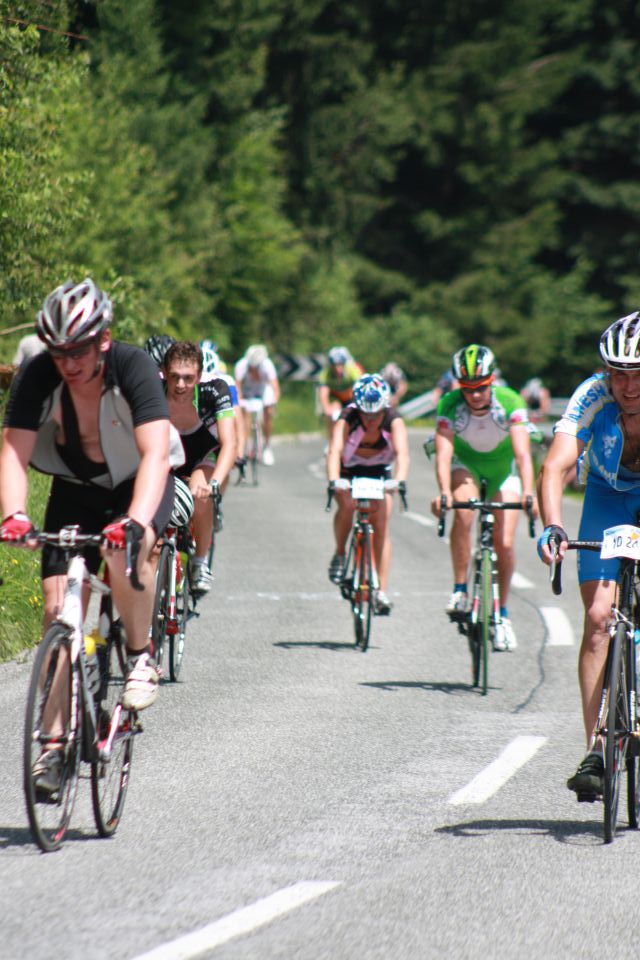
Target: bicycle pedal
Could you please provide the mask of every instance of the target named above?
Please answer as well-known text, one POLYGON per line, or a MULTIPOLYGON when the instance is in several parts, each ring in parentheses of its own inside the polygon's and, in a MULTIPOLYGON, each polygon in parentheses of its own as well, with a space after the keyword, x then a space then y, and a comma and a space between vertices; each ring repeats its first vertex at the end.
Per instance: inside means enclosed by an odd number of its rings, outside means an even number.
POLYGON ((592 803, 603 798, 596 793, 592 791, 580 791, 576 793, 576 798, 579 803, 592 803))
POLYGON ((452 611, 446 611, 450 621, 455 623, 462 624, 467 624, 469 621, 469 611, 450 610, 452 611))

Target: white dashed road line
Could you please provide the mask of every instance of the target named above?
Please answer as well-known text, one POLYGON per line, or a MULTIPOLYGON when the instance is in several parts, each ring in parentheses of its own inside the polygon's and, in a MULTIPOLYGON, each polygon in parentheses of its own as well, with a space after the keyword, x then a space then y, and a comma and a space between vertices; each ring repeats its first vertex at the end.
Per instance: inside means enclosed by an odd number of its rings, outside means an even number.
POLYGON ((464 787, 452 794, 448 801, 452 804, 457 805, 476 803, 482 803, 498 791, 540 748, 546 741, 547 737, 521 736, 513 740, 492 763, 483 770, 464 787))
POLYGON ((244 908, 238 910, 199 930, 162 945, 146 953, 137 956, 133 960, 189 960, 232 939, 250 932, 326 893, 340 885, 338 882, 302 882, 278 891, 244 908))
POLYGON ((569 646, 573 645, 575 641, 573 629, 571 622, 563 609, 556 607, 540 607, 540 613, 543 618, 547 632, 546 644, 552 646, 569 646))
POLYGON ((435 524, 435 520, 429 517, 410 511, 406 511, 402 513, 403 517, 421 525, 428 527, 433 527, 435 524))
POLYGON ((534 587, 534 583, 530 580, 521 574, 516 571, 513 574, 511 581, 511 586, 517 589, 531 589, 534 587))

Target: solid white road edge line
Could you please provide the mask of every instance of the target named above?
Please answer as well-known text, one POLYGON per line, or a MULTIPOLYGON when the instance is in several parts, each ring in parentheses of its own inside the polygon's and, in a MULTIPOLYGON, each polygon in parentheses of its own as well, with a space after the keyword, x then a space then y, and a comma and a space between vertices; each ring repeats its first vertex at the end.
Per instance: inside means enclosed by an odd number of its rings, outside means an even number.
POLYGON ((572 625, 565 611, 558 607, 540 607, 540 613, 544 621, 547 633, 546 644, 556 646, 569 646, 573 645, 575 640, 572 625))
POLYGON ((316 882, 308 881, 298 883, 278 891, 244 908, 239 909, 207 926, 138 956, 133 960, 189 960, 236 937, 246 934, 282 915, 326 893, 340 885, 340 882, 316 882))
POLYGON ((498 757, 475 777, 464 787, 452 794, 448 801, 452 804, 459 805, 470 803, 482 803, 499 790, 513 775, 520 768, 535 754, 546 741, 547 737, 525 736, 519 736, 507 745, 498 757))

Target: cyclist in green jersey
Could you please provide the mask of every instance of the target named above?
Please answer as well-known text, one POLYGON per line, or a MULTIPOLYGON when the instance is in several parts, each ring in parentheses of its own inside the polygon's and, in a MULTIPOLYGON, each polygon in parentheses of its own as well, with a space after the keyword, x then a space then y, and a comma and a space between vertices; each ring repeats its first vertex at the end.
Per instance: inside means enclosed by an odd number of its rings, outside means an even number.
MULTIPOLYGON (((432 513, 439 516, 441 496, 446 496, 448 504, 478 497, 481 478, 487 479, 487 499, 525 503, 527 497, 534 497, 535 481, 530 449, 526 403, 518 393, 505 386, 495 385, 496 358, 488 347, 472 343, 453 356, 452 371, 460 387, 445 394, 438 403, 435 444, 436 474, 440 495, 432 500, 432 513)), ((496 650, 514 649, 518 644, 508 613, 507 604, 510 584, 515 565, 514 541, 519 515, 518 511, 500 511, 496 517, 494 544, 498 559, 498 577, 500 590, 502 623, 496 631, 493 643, 496 650)), ((471 555, 471 540, 474 512, 470 510, 456 510, 450 540, 454 582, 454 588, 447 608, 448 612, 468 610, 467 573, 471 555)), ((536 500, 533 512, 537 514, 536 500)))

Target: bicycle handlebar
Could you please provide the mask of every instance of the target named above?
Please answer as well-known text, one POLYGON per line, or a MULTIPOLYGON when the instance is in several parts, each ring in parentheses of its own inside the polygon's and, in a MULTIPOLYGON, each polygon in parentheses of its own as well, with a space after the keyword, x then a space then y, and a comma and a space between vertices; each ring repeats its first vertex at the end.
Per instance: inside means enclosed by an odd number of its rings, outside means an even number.
MULTIPOLYGON (((384 480, 384 486, 385 492, 391 492, 397 489, 403 505, 404 511, 408 510, 408 503, 406 493, 406 487, 403 481, 399 481, 392 479, 384 480)), ((351 481, 346 478, 342 478, 329 484, 327 488, 327 501, 325 507, 325 512, 329 512, 336 488, 346 490, 351 489, 351 481)))
MULTIPOLYGON (((75 554, 80 553, 85 546, 102 546, 105 541, 103 534, 81 534, 78 526, 67 526, 56 532, 48 532, 35 530, 30 534, 19 540, 6 540, 0 537, 0 543, 16 546, 21 546, 29 544, 59 546, 64 550, 75 554)), ((137 554, 133 540, 127 536, 124 547, 110 549, 124 549, 126 574, 135 590, 140 591, 144 590, 144 586, 139 580, 135 561, 137 554)))
POLYGON ((533 514, 533 497, 527 497, 525 506, 520 502, 502 502, 482 501, 478 499, 472 498, 467 501, 455 501, 447 508, 446 496, 442 495, 440 501, 440 512, 438 526, 438 536, 444 536, 446 523, 446 515, 447 509, 466 509, 477 510, 483 513, 489 513, 499 510, 515 509, 526 511, 529 522, 529 534, 530 538, 535 538, 535 518, 533 514))
MULTIPOLYGON (((558 553, 559 543, 558 539, 552 535, 549 541, 549 545, 552 551, 553 557, 550 567, 549 577, 551 584, 553 594, 559 596, 562 592, 561 574, 562 560, 558 553)), ((600 551, 602 547, 602 541, 586 541, 572 540, 568 542, 568 549, 572 550, 577 549, 582 549, 594 551, 600 551)))

